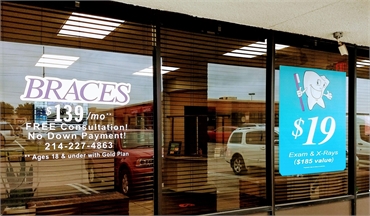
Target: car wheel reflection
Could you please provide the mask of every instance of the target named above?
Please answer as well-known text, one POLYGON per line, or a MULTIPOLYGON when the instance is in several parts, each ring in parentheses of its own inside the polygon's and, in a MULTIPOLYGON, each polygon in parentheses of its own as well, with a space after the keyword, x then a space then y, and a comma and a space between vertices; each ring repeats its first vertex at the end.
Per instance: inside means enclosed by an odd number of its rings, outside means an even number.
POLYGON ((123 194, 127 195, 131 192, 130 189, 130 178, 129 173, 127 169, 122 169, 120 173, 120 190, 123 194))
POLYGON ((239 175, 244 173, 246 170, 245 164, 243 159, 242 156, 238 155, 239 156, 235 156, 232 161, 232 168, 235 174, 239 175))

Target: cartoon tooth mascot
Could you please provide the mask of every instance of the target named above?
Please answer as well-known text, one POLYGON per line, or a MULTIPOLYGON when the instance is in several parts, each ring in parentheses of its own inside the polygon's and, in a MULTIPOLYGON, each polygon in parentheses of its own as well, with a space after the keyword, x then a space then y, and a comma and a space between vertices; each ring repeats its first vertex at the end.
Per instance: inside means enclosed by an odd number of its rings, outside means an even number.
POLYGON ((304 89, 302 92, 301 88, 301 86, 297 92, 298 97, 302 97, 303 93, 306 93, 307 97, 308 107, 311 111, 315 104, 317 104, 323 108, 325 108, 325 104, 323 99, 321 98, 325 96, 330 100, 332 99, 332 95, 333 94, 328 91, 327 90, 327 94, 324 94, 326 88, 329 84, 329 80, 324 76, 319 76, 316 72, 312 71, 305 71, 304 76, 304 89))

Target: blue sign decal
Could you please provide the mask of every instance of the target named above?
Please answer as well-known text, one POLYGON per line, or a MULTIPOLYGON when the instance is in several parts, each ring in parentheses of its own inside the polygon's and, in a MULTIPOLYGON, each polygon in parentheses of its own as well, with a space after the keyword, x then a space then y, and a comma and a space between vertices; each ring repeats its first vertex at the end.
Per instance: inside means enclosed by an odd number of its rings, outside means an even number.
POLYGON ((346 169, 346 75, 344 72, 307 68, 284 66, 280 66, 279 124, 279 173, 284 176, 336 171, 340 171, 346 169))

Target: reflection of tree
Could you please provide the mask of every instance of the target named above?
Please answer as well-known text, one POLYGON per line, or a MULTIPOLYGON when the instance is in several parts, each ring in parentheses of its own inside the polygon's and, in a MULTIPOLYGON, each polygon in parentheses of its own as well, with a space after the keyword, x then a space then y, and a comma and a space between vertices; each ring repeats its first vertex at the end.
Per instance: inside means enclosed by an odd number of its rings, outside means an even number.
POLYGON ((24 103, 26 104, 19 104, 19 105, 15 110, 15 111, 19 118, 20 117, 25 117, 29 120, 33 118, 33 104, 29 103, 24 103))
POLYGON ((6 103, 2 101, 0 104, 0 108, 1 120, 6 120, 7 118, 12 116, 13 114, 14 116, 14 107, 8 103, 6 103))

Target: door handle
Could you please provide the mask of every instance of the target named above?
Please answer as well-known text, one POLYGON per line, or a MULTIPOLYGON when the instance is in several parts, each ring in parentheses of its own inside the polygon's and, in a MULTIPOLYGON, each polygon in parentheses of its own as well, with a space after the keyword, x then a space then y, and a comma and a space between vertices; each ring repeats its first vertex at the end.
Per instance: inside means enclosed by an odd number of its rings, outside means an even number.
POLYGON ((259 149, 264 150, 265 150, 265 147, 262 147, 259 149))

